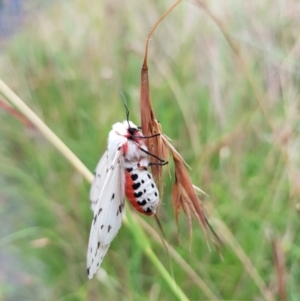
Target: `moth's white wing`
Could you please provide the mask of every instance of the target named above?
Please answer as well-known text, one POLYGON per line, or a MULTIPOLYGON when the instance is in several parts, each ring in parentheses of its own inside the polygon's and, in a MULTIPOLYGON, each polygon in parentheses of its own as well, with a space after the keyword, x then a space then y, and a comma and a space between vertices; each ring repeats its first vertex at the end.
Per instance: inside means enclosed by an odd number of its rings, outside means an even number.
MULTIPOLYGON (((119 147, 111 163, 105 171, 105 179, 99 181, 101 189, 98 198, 94 211, 94 217, 92 223, 89 241, 87 257, 87 269, 88 277, 92 278, 96 271, 99 267, 112 241, 118 232, 121 226, 122 218, 125 209, 124 207, 125 187, 124 189, 125 181, 125 177, 123 157, 119 147)), ((101 159, 98 165, 101 166, 101 159)))
POLYGON ((107 171, 109 163, 108 160, 108 152, 106 151, 100 160, 96 168, 95 173, 90 192, 90 198, 92 211, 94 212, 101 192, 101 190, 105 181, 107 174, 106 169, 107 171))
POLYGON ((122 217, 124 210, 125 186, 125 173, 124 166, 123 157, 120 150, 118 150, 115 155, 113 160, 107 171, 107 176, 104 183, 100 194, 98 200, 94 213, 94 218, 92 224, 92 230, 94 225, 99 227, 99 237, 101 245, 105 245, 111 242, 119 230, 121 225, 122 217))
POLYGON ((87 272, 89 280, 90 279, 92 279, 97 270, 100 266, 103 260, 103 259, 107 252, 109 248, 110 244, 107 245, 103 246, 101 246, 96 249, 96 254, 92 254, 93 251, 89 246, 88 253, 87 272))

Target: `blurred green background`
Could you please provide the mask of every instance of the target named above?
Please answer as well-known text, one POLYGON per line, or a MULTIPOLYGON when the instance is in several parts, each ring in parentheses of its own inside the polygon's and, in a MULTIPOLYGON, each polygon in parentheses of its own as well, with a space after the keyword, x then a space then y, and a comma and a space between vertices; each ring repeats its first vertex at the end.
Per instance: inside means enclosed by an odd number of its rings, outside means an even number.
MULTIPOLYGON (((168 241, 204 281, 218 300, 300 300, 300 227, 299 223, 300 167, 300 81, 299 65, 300 49, 299 26, 300 5, 298 0, 276 1, 213 1, 207 1, 207 6, 222 25, 217 27, 207 12, 194 2, 182 2, 159 26, 151 39, 149 56, 150 84, 154 110, 166 133, 192 168, 190 174, 194 183, 209 194, 204 200, 211 223, 225 242, 222 261, 215 249, 209 251, 199 226, 195 221, 191 251, 186 218, 181 214, 178 238, 171 200, 172 179, 165 175, 165 189, 161 209, 161 221, 168 241), (230 47, 220 29, 227 33, 230 40, 237 48, 230 47)), ((88 280, 86 274, 86 252, 92 215, 88 201, 89 185, 82 177, 35 128, 28 127, 1 108, 0 145, 0 300, 177 300, 159 273, 142 251, 128 227, 122 227, 105 258, 98 278, 88 280)), ((106 147, 107 136, 113 123, 124 120, 125 114, 119 89, 126 95, 132 122, 139 124, 139 104, 140 72, 147 33, 161 15, 174 1, 127 0, 75 1, 54 1, 36 9, 37 1, 27 2, 28 10, 21 26, 10 36, 2 37, 0 57, 0 78, 12 88, 78 156, 92 172, 106 147)), ((154 239, 148 236, 152 249, 190 300, 210 300, 202 290, 154 239)), ((146 221, 155 227, 153 220, 145 217, 146 221)))

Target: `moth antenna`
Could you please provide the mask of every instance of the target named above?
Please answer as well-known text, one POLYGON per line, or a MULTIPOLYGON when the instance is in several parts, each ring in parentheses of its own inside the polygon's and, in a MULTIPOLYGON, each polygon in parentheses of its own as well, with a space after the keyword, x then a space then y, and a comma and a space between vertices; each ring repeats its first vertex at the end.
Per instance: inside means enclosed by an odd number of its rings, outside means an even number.
POLYGON ((123 99, 123 103, 126 111, 126 117, 128 124, 128 128, 130 128, 129 119, 129 111, 125 95, 124 94, 120 89, 119 91, 123 99))

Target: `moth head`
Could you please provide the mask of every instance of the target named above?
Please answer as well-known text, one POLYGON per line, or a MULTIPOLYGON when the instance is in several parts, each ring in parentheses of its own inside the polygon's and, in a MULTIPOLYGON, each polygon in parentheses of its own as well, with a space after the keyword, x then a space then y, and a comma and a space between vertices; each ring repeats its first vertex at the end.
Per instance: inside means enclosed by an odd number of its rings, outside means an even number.
POLYGON ((124 120, 126 121, 115 123, 112 128, 115 133, 121 136, 123 136, 129 139, 133 136, 139 136, 140 134, 140 132, 138 128, 135 124, 130 121, 124 120))
POLYGON ((135 124, 128 120, 125 120, 123 123, 124 125, 127 129, 127 138, 129 139, 133 139, 134 137, 132 136, 139 136, 140 134, 139 135, 139 130, 138 128, 135 124))

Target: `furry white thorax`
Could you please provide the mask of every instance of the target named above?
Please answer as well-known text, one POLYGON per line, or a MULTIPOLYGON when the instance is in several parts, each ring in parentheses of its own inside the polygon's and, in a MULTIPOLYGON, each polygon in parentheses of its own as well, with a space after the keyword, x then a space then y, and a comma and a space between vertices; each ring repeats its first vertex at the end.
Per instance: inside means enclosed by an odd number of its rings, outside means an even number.
POLYGON ((130 125, 130 128, 134 128, 134 129, 138 130, 138 128, 135 124, 130 121, 125 120, 125 121, 116 123, 112 126, 112 130, 118 134, 119 135, 123 136, 127 135, 128 132, 127 132, 130 125), (129 126, 128 125, 129 123, 129 126))
POLYGON ((130 162, 142 160, 146 165, 148 162, 148 155, 140 150, 141 147, 148 152, 147 146, 145 144, 143 139, 138 140, 138 142, 128 139, 128 127, 133 128, 137 130, 137 136, 143 137, 143 135, 138 129, 136 125, 130 121, 126 120, 122 122, 118 122, 113 125, 112 129, 109 134, 108 141, 108 149, 110 153, 115 153, 121 145, 128 144, 127 152, 124 155, 125 166, 130 162))

